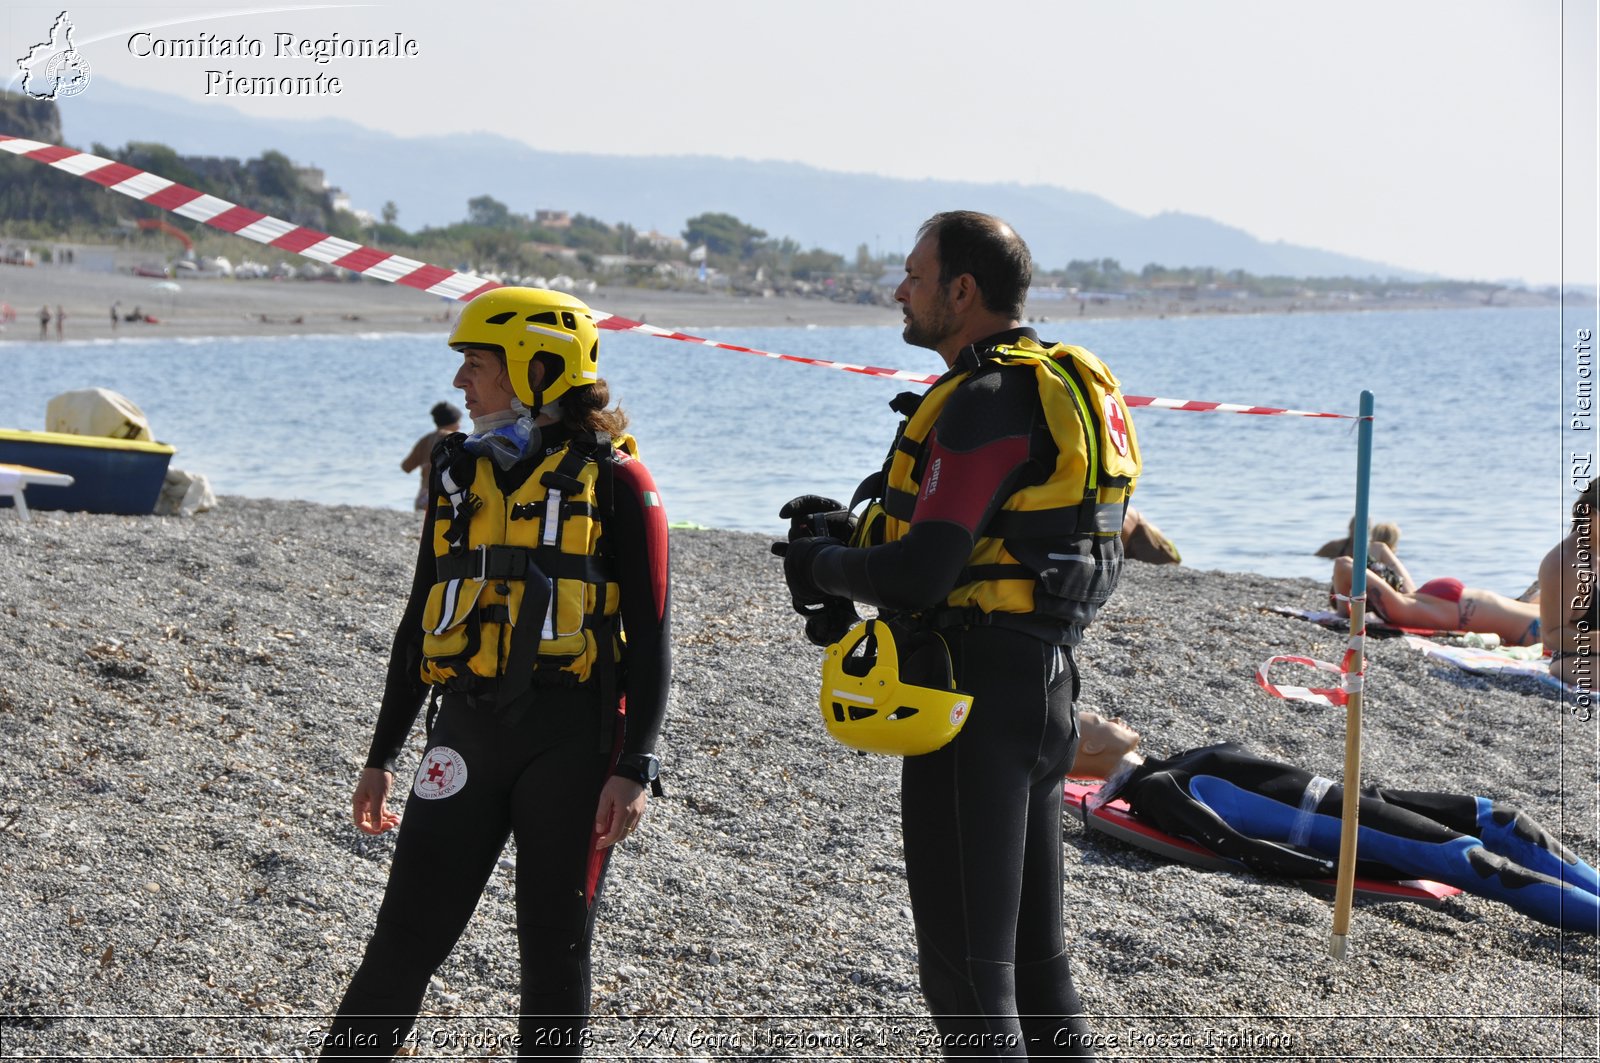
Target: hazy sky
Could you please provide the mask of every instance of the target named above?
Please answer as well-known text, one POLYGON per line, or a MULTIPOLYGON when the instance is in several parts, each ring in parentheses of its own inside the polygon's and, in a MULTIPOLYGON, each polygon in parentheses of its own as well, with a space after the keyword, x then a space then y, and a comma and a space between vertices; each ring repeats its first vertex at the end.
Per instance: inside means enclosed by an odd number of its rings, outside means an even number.
MULTIPOLYGON (((1094 193, 1142 214, 1176 210, 1209 216, 1268 240, 1284 240, 1453 276, 1558 281, 1583 284, 1596 282, 1596 25, 1594 0, 1117 0, 917 0, 913 2, 712 0, 489 3, 402 0, 353 6, 256 3, 71 5, 77 44, 96 77, 271 117, 340 117, 401 135, 487 129, 553 151, 743 156, 903 177, 1041 182, 1094 193), (418 43, 415 58, 311 60, 274 56, 277 32, 298 38, 407 36, 418 43), (207 69, 254 77, 323 74, 341 79, 340 95, 267 98, 207 93, 207 69), (139 30, 161 41, 244 36, 262 42, 262 56, 177 58, 132 53, 151 50, 139 30)), ((61 5, 10 4, 0 19, 9 63, 45 35, 61 5)))

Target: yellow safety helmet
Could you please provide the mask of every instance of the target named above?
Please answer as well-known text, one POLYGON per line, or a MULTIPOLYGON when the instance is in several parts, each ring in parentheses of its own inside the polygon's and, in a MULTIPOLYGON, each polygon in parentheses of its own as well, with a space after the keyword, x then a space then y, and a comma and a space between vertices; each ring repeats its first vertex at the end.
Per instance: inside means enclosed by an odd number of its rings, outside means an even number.
POLYGON ((965 724, 972 706, 972 696, 954 688, 948 648, 938 634, 898 632, 882 620, 866 620, 852 628, 840 641, 828 647, 822 668, 822 684, 819 702, 825 726, 832 737, 847 746, 874 753, 909 756, 933 752, 951 741, 965 724), (919 676, 933 685, 909 682, 902 672, 902 660, 919 676))
POLYGON ((590 308, 576 297, 553 290, 503 286, 478 295, 463 308, 448 341, 450 348, 488 347, 500 350, 505 356, 508 375, 517 397, 528 407, 535 410, 562 397, 569 389, 592 385, 598 378, 597 359, 599 336, 590 308), (542 389, 536 394, 531 382, 530 367, 536 355, 551 355, 561 366, 557 372, 547 370, 542 389))

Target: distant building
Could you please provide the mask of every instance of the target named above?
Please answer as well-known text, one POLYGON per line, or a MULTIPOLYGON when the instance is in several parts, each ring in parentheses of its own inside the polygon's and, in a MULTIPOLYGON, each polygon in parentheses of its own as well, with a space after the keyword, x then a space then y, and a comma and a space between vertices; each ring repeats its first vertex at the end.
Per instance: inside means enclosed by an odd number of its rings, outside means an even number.
POLYGON ((307 166, 295 166, 294 170, 304 188, 313 193, 325 192, 328 188, 324 171, 320 168, 307 166))
POLYGON ((647 245, 658 250, 680 253, 686 253, 688 249, 687 241, 679 237, 650 230, 637 233, 635 238, 637 242, 647 245))
POLYGON ((569 229, 572 224, 570 213, 566 211, 539 209, 535 212, 535 224, 546 229, 556 230, 569 229))
POLYGON ((378 219, 370 212, 363 209, 354 207, 348 195, 337 188, 329 188, 330 204, 335 211, 344 211, 352 214, 363 227, 371 227, 376 224, 378 219))

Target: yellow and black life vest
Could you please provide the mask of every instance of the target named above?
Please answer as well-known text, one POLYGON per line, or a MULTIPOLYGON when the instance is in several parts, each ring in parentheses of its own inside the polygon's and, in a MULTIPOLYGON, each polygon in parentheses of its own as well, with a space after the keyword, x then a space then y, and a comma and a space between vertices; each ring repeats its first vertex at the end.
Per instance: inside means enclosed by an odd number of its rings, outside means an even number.
MULTIPOLYGON (((535 683, 573 684, 588 680, 597 666, 610 669, 620 654, 619 591, 612 562, 603 552, 604 526, 596 485, 615 459, 610 439, 588 435, 545 457, 515 490, 501 491, 492 458, 465 453, 460 435, 448 438, 435 452, 436 486, 439 490, 433 540, 437 576, 424 608, 421 677, 426 683, 470 691, 485 689, 495 679, 502 705, 535 683)), ((624 435, 614 447, 636 456, 633 437, 624 435)))
POLYGON ((979 534, 972 555, 940 612, 956 611, 977 622, 1001 616, 1032 617, 1080 628, 1087 625, 1115 588, 1122 568, 1121 524, 1142 465, 1132 421, 1115 375, 1088 349, 1064 344, 1043 345, 1025 336, 1010 343, 979 350, 970 347, 951 370, 921 396, 902 396, 895 408, 905 416, 882 474, 880 501, 859 520, 854 546, 896 541, 905 535, 927 471, 928 436, 950 397, 969 379, 1002 366, 1028 366, 1034 373, 1047 426, 1057 451, 1054 467, 1045 481, 1017 489, 979 534))

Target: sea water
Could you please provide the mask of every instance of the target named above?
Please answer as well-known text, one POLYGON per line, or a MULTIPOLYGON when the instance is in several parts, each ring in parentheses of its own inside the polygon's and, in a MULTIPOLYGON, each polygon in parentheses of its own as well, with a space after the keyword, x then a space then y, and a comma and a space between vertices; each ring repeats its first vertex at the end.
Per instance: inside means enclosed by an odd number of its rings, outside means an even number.
MULTIPOLYGON (((1574 316, 1545 308, 1329 314, 1231 315, 1130 320, 1057 321, 1039 326, 1044 337, 1087 345, 1114 368, 1127 394, 1354 414, 1363 388, 1376 394, 1370 517, 1401 524, 1401 552, 1419 581, 1446 575, 1513 595, 1527 587, 1544 552, 1563 535, 1572 498, 1570 452, 1593 444, 1563 432, 1570 366, 1563 359, 1574 316)), ((449 386, 457 361, 439 336, 401 334, 0 344, 0 427, 41 428, 48 397, 66 390, 99 385, 124 394, 145 411, 157 437, 178 447, 173 466, 207 475, 217 493, 409 509, 418 481, 398 468, 416 439, 430 429, 429 406, 460 395, 449 386)), ((810 491, 848 499, 859 480, 880 465, 897 420, 886 404, 905 384, 646 336, 604 334, 601 368, 626 411, 673 521, 779 535, 785 528, 775 514, 785 499, 810 491)), ((1146 470, 1134 501, 1181 549, 1186 564, 1203 568, 1325 578, 1330 566, 1311 554, 1322 542, 1343 535, 1354 506, 1357 442, 1354 421, 1150 409, 1134 410, 1146 470)), ((896 328, 707 328, 686 331, 763 350, 931 373, 943 368, 935 354, 903 345, 896 328)))

